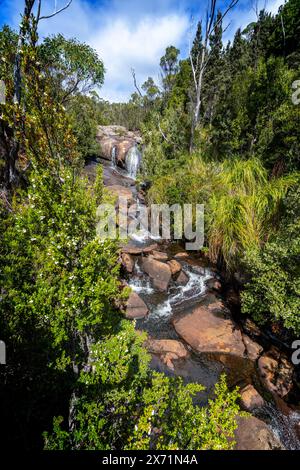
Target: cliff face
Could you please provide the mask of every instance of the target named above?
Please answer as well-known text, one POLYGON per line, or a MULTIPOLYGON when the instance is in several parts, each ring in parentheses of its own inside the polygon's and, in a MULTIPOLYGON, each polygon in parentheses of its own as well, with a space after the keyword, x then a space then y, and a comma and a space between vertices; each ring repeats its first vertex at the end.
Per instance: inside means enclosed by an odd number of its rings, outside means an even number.
POLYGON ((128 131, 125 127, 112 125, 110 126, 98 126, 97 140, 100 145, 100 156, 105 159, 112 160, 113 156, 114 156, 116 164, 125 167, 125 158, 127 154, 130 149, 138 144, 140 144, 142 140, 140 134, 137 132, 128 131))

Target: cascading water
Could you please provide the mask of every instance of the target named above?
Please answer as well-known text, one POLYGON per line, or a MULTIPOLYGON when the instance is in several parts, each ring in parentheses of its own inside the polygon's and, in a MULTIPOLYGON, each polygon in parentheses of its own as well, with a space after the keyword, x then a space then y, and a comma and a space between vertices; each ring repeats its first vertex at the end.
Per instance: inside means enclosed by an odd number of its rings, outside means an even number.
POLYGON ((136 178, 137 174, 140 164, 141 158, 141 154, 137 147, 138 146, 134 146, 129 149, 125 159, 125 164, 127 172, 129 176, 130 177, 134 179, 136 178))
POLYGON ((117 158, 116 160, 117 154, 117 149, 115 146, 112 148, 111 157, 112 167, 115 168, 116 168, 117 164, 117 158))
POLYGON ((172 329, 169 321, 172 315, 177 311, 183 310, 186 306, 198 301, 202 297, 206 291, 206 283, 212 276, 210 269, 204 269, 201 273, 197 272, 197 268, 193 267, 186 263, 182 263, 185 272, 189 279, 187 285, 174 285, 169 288, 168 292, 164 293, 155 292, 148 277, 144 275, 138 263, 135 265, 135 271, 129 282, 129 286, 143 298, 149 308, 149 314, 145 319, 137 321, 140 328, 147 331, 151 334, 157 336, 158 332, 164 335, 173 335, 172 329))

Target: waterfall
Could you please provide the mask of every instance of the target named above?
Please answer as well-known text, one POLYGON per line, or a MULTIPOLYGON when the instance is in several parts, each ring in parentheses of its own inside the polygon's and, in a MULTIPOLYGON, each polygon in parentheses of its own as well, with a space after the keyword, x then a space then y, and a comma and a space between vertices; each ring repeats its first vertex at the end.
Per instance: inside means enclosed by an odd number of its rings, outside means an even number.
POLYGON ((116 158, 117 154, 117 148, 114 146, 112 149, 111 153, 111 157, 112 167, 115 168, 116 168, 117 164, 116 158))
POLYGON ((130 148, 126 156, 125 163, 128 174, 131 178, 135 179, 139 168, 141 157, 140 151, 138 150, 137 146, 135 146, 130 148))

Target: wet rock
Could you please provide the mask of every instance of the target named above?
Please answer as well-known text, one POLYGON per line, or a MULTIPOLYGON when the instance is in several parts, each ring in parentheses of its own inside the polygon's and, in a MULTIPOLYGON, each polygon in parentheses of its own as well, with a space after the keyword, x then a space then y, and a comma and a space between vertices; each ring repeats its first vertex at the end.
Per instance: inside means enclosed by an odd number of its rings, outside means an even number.
POLYGON ((220 281, 214 278, 211 278, 213 279, 209 279, 206 283, 206 287, 207 285, 208 289, 211 289, 217 292, 220 292, 222 289, 222 285, 220 281))
POLYGON ((178 252, 180 253, 176 253, 174 256, 175 259, 184 259, 189 257, 187 256, 189 256, 187 252, 178 252))
POLYGON ((237 450, 283 450, 283 446, 271 430, 264 422, 253 416, 248 417, 238 417, 237 420, 238 426, 235 432, 235 439, 236 443, 235 448, 237 450))
POLYGON ((180 341, 174 340, 160 340, 148 339, 145 345, 149 352, 158 356, 160 361, 170 369, 173 371, 175 370, 175 366, 174 361, 181 359, 185 359, 189 357, 189 353, 185 346, 180 341))
POLYGON ((240 297, 238 292, 237 292, 233 289, 229 289, 226 295, 226 298, 227 302, 233 306, 239 306, 240 304, 240 297))
POLYGON ((148 339, 145 344, 145 345, 149 352, 156 354, 161 355, 168 353, 171 353, 177 356, 177 358, 184 358, 188 357, 189 353, 183 343, 177 340, 172 340, 164 339, 160 340, 152 339, 148 339))
POLYGON ((142 261, 142 270, 149 275, 153 282, 154 287, 162 291, 166 291, 168 289, 169 283, 171 279, 171 271, 169 266, 165 263, 158 261, 153 258, 145 257, 142 261))
POLYGON ((121 251, 122 253, 126 253, 131 255, 135 255, 150 254, 159 247, 157 246, 159 245, 155 244, 149 245, 148 247, 138 246, 130 244, 123 247, 122 247, 121 251))
POLYGON ((126 318, 131 319, 137 319, 144 318, 148 313, 148 309, 144 301, 139 297, 137 293, 133 292, 132 292, 129 297, 127 303, 126 311, 125 314, 126 318))
POLYGON ((174 276, 180 272, 182 268, 181 264, 177 261, 175 260, 171 260, 167 262, 170 268, 172 275, 173 276, 174 276))
POLYGON ((260 329, 251 319, 247 318, 242 322, 243 326, 243 330, 250 336, 256 338, 258 338, 262 336, 262 333, 260 329))
POLYGON ((178 285, 183 285, 183 286, 187 284, 189 282, 189 278, 187 274, 183 271, 181 271, 175 282, 178 285))
POLYGON ((148 246, 143 249, 143 254, 147 255, 148 254, 153 254, 154 251, 157 250, 158 246, 157 244, 152 244, 148 246))
POLYGON ((262 346, 261 346, 257 343, 244 334, 243 336, 243 340, 246 348, 247 355, 252 361, 256 361, 261 354, 262 354, 263 350, 262 346))
POLYGON ((283 398, 293 389, 293 373, 294 369, 292 364, 287 359, 276 347, 272 347, 270 351, 261 356, 258 361, 258 368, 260 376, 264 385, 269 391, 278 395, 279 397, 283 398))
POLYGON ((241 399, 241 405, 245 410, 250 412, 254 410, 263 406, 265 402, 264 401, 264 400, 254 387, 250 384, 249 384, 240 391, 241 399))
POLYGON ((107 160, 112 160, 113 149, 114 149, 116 161, 122 166, 124 166, 126 155, 130 148, 141 142, 141 136, 136 132, 132 132, 128 131, 125 127, 121 126, 99 126, 97 132, 97 137, 96 137, 100 147, 100 153, 101 157, 107 160))
POLYGON ((139 191, 137 195, 138 198, 141 203, 145 204, 146 200, 145 199, 145 193, 143 191, 139 191))
POLYGON ((137 215, 137 211, 138 207, 136 203, 135 203, 131 205, 130 206, 128 209, 128 216, 131 218, 135 218, 137 215))
MULTIPOLYGON (((230 317, 223 312, 222 303, 216 297, 214 302, 210 302, 208 305, 203 302, 192 309, 174 318, 173 323, 175 329, 179 336, 185 340, 194 350, 200 353, 212 353, 222 356, 222 360, 226 359, 226 355, 233 355, 244 359, 245 348, 240 331, 230 317)), ((212 296, 210 300, 214 299, 212 296)))
POLYGON ((122 266, 123 266, 127 273, 131 274, 133 272, 135 264, 135 260, 134 259, 130 254, 126 253, 122 253, 121 258, 122 262, 122 266))
POLYGON ((134 199, 133 194, 130 188, 125 187, 120 185, 113 185, 105 187, 109 193, 117 198, 121 197, 127 199, 127 203, 129 204, 133 204, 134 203, 134 199))
POLYGON ((154 250, 152 253, 153 258, 159 261, 167 261, 169 257, 168 257, 167 253, 161 252, 154 250))

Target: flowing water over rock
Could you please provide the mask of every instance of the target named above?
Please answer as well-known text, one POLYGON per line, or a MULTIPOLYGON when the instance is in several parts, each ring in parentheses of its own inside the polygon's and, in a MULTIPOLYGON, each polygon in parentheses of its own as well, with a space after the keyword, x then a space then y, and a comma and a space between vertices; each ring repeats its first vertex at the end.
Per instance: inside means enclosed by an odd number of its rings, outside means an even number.
MULTIPOLYGON (((173 280, 166 291, 161 291, 154 287, 152 280, 142 269, 143 255, 133 257, 134 268, 132 273, 128 275, 128 285, 138 294, 148 307, 149 313, 145 318, 136 320, 136 328, 147 332, 150 338, 157 340, 173 340, 183 342, 178 336, 171 321, 174 316, 197 304, 202 301, 209 290, 209 282, 218 278, 214 269, 207 266, 189 253, 187 259, 180 259, 182 270, 188 278, 187 282, 179 286, 173 280)), ((185 345, 188 351, 187 357, 176 359, 170 362, 166 362, 157 354, 152 354, 152 367, 169 375, 181 375, 186 382, 196 381, 204 385, 207 391, 197 398, 199 403, 205 404, 212 395, 214 386, 222 372, 227 372, 229 377, 236 379, 236 371, 209 355, 195 353, 189 346, 185 345)), ((294 411, 284 413, 270 402, 255 414, 258 418, 263 420, 280 440, 286 449, 300 449, 300 412, 294 411)), ((131 190, 136 203, 137 211, 142 210, 144 205, 138 198, 134 180, 139 166, 141 157, 135 146, 126 158, 126 165, 127 171, 116 165, 115 153, 112 149, 112 162, 102 162, 105 186, 121 185, 131 190)), ((132 238, 128 246, 140 247, 142 253, 143 249, 155 241, 149 239, 148 228, 141 228, 132 238)), ((156 240, 161 248, 160 253, 166 253, 170 260, 173 256, 173 245, 162 245, 160 240, 156 240)), ((96 163, 92 161, 86 168, 86 172, 89 176, 94 174, 96 163)))
POLYGON ((125 164, 128 175, 130 177, 134 179, 136 178, 138 170, 139 170, 141 158, 141 154, 137 147, 138 146, 135 146, 130 148, 126 155, 125 160, 125 164))
POLYGON ((137 322, 137 327, 146 331, 152 336, 163 338, 172 338, 177 337, 173 327, 171 325, 170 320, 173 314, 183 309, 188 305, 197 302, 206 291, 206 286, 205 282, 212 277, 211 271, 208 269, 200 268, 190 266, 188 263, 182 263, 184 271, 188 275, 189 279, 186 285, 177 286, 173 285, 169 288, 167 292, 157 292, 151 285, 151 281, 142 271, 139 263, 137 263, 132 277, 129 282, 129 286, 140 295, 148 306, 150 311, 146 318, 137 322))

